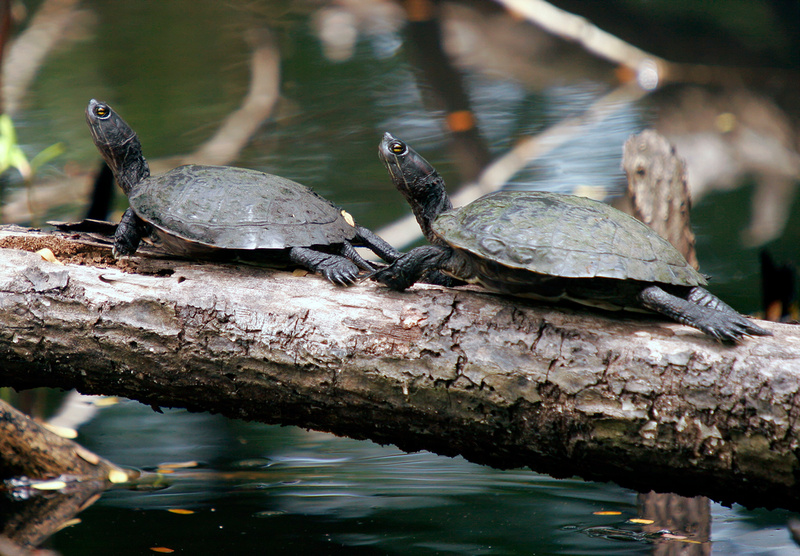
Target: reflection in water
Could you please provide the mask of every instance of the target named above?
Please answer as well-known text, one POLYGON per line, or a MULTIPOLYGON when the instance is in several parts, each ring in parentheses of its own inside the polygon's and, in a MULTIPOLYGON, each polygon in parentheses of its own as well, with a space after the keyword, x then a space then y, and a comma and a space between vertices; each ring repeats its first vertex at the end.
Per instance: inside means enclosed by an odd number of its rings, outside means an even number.
MULTIPOLYGON (((58 532, 52 544, 64 554, 83 554, 93 547, 105 553, 137 554, 156 544, 193 553, 214 553, 234 544, 241 553, 258 553, 268 542, 271 553, 296 554, 303 550, 365 554, 652 554, 657 547, 687 545, 674 521, 638 507, 635 493, 610 485, 572 480, 557 480, 525 470, 498 471, 456 458, 441 457, 425 452, 406 454, 396 449, 293 428, 244 423, 207 415, 172 410, 160 415, 141 405, 129 402, 104 410, 105 414, 82 429, 82 442, 119 463, 144 465, 153 473, 158 462, 197 461, 199 467, 181 468, 147 484, 167 486, 161 490, 117 490, 107 493, 96 505, 81 514, 82 524, 58 532), (655 520, 651 526, 630 520, 645 517, 655 520), (168 513, 172 509, 193 510, 189 515, 168 513)), ((747 533, 748 554, 793 554, 784 524, 788 512, 745 512, 712 504, 714 542, 737 551, 737 542, 730 539, 747 533)))

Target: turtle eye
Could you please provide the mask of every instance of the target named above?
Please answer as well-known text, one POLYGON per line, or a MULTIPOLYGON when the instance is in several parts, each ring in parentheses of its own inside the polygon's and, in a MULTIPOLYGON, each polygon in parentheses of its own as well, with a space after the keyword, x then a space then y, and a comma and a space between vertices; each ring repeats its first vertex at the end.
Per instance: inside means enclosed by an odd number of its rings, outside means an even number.
POLYGON ((96 117, 102 119, 106 119, 110 116, 111 112, 110 108, 106 105, 100 104, 95 107, 93 111, 96 117))
POLYGON ((403 142, 399 141, 395 141, 390 144, 390 151, 396 155, 400 155, 404 154, 407 150, 406 146, 403 142))

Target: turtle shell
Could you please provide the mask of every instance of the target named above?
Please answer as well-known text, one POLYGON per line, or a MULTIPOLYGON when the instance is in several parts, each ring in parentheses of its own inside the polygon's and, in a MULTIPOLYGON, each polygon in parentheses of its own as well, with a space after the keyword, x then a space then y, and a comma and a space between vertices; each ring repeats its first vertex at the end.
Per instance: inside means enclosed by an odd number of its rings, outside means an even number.
POLYGON ((280 249, 298 246, 327 245, 351 239, 357 234, 354 226, 345 219, 343 211, 305 186, 278 176, 241 168, 214 166, 185 165, 174 169, 164 174, 144 179, 129 196, 130 205, 138 216, 161 231, 191 243, 222 249, 280 249))
POLYGON ((490 194, 465 206, 443 213, 433 222, 433 231, 449 245, 475 256, 494 261, 508 267, 567 278, 586 278, 599 277, 692 286, 706 284, 705 278, 687 263, 685 259, 671 244, 642 222, 603 203, 581 197, 542 192, 507 191, 490 194))

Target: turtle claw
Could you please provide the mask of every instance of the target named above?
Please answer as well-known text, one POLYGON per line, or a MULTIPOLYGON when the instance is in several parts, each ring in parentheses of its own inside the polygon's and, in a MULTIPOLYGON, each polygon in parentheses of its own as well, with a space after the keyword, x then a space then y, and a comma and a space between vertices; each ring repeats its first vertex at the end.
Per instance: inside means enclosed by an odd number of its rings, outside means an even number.
POLYGON ((736 315, 724 314, 724 319, 715 319, 715 323, 698 323, 698 327, 704 332, 712 336, 719 341, 725 343, 735 343, 748 336, 769 336, 774 335, 769 331, 764 329, 752 322, 747 318, 741 315, 736 315))
POLYGON ((348 265, 342 262, 318 269, 327 280, 336 285, 345 287, 354 285, 358 278, 358 269, 354 264, 347 261, 348 265))
POLYGON ((397 272, 391 264, 391 266, 377 270, 368 275, 369 278, 390 288, 397 291, 403 291, 412 285, 413 281, 410 280, 402 274, 397 272))

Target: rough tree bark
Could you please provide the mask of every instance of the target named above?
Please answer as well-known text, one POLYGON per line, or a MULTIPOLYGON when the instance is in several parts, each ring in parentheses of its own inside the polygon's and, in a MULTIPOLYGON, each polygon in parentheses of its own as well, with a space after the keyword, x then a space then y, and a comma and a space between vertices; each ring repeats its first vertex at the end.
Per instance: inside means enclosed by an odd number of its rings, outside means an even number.
POLYGON ((474 291, 421 286, 400 294, 368 283, 342 290, 315 276, 299 277, 280 270, 141 257, 127 263, 129 273, 114 265, 107 248, 76 243, 64 234, 48 235, 5 228, 0 239, 0 367, 0 385, 74 387, 83 392, 127 396, 155 406, 179 406, 272 423, 289 424, 397 445, 404 450, 426 449, 499 467, 527 466, 559 477, 577 475, 594 480, 613 480, 626 487, 706 494, 721 501, 800 508, 797 449, 800 407, 800 330, 790 325, 760 323, 776 336, 747 340, 738 346, 722 346, 692 329, 653 318, 595 313, 533 304, 474 291), (67 264, 54 264, 13 246, 35 249, 48 246, 67 264))
POLYGON ((77 513, 94 502, 111 484, 126 482, 139 476, 137 471, 122 469, 75 443, 48 430, 4 402, 0 400, 0 479, 15 478, 14 483, 5 483, 5 489, 15 491, 16 496, 0 495, 0 554, 25 554, 25 547, 37 546, 77 513), (40 481, 55 478, 46 484, 40 481))

